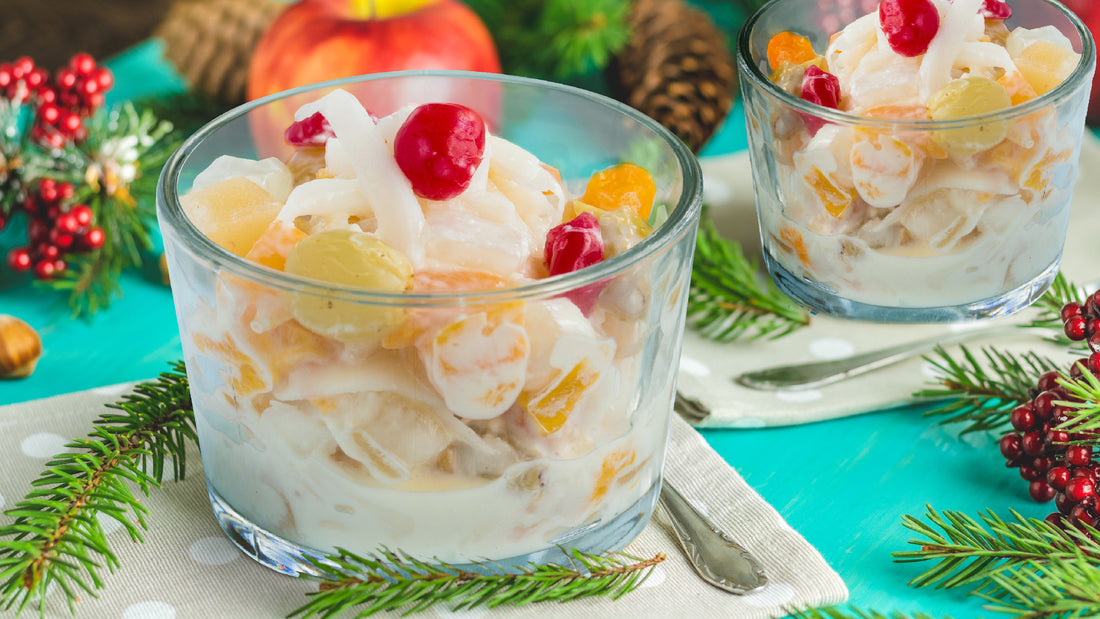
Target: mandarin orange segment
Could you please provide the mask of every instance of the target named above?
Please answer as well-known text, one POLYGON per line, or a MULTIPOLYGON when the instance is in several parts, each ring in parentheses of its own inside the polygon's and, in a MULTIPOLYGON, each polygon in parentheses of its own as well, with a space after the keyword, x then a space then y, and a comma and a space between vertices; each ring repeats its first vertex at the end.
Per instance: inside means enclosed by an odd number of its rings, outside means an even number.
POLYGON ((533 418, 545 434, 551 434, 559 430, 574 411, 578 403, 587 392, 599 380, 600 372, 590 364, 587 359, 583 359, 561 378, 552 380, 546 387, 531 394, 524 394, 519 403, 533 418))
POLYGON ((1012 105, 1016 105, 1036 98, 1037 94, 1035 90, 1019 71, 1006 72, 1001 78, 997 80, 1009 93, 1012 105))
POLYGON ((803 36, 787 31, 783 31, 773 36, 770 40, 767 47, 767 54, 770 66, 773 71, 785 64, 801 64, 812 60, 817 56, 809 39, 803 36))
POLYGON ((193 340, 197 350, 203 354, 220 361, 232 370, 232 375, 226 379, 234 395, 246 396, 270 389, 272 385, 270 379, 265 378, 265 373, 259 366, 257 360, 245 353, 241 349, 231 336, 227 334, 224 339, 216 340, 204 334, 195 334, 193 340))
POLYGON ((652 177, 645 169, 630 163, 621 163, 593 174, 588 183, 581 201, 594 207, 610 211, 625 207, 632 208, 641 218, 648 219, 653 205, 656 193, 656 186, 652 177))
POLYGON ((285 269, 286 258, 297 242, 305 238, 307 234, 289 222, 275 220, 259 238, 244 257, 272 269, 281 271, 285 269))
POLYGON ((617 450, 607 455, 601 465, 601 470, 594 487, 590 502, 597 505, 603 499, 618 476, 628 467, 634 463, 636 456, 634 449, 628 450, 617 450))
POLYGON ((814 192, 827 212, 834 217, 840 218, 854 201, 854 193, 850 190, 841 186, 817 167, 812 167, 809 173, 804 176, 804 180, 814 192))
POLYGON ((807 269, 811 267, 811 262, 807 248, 800 232, 792 227, 784 226, 780 231, 781 246, 789 252, 794 252, 803 266, 807 269))

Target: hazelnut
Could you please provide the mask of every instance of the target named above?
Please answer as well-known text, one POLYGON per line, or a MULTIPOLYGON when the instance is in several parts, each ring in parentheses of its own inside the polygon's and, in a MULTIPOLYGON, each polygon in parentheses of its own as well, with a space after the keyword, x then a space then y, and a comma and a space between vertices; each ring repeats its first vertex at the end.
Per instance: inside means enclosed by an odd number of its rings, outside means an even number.
POLYGON ((41 339, 35 330, 27 323, 10 315, 0 315, 0 379, 23 378, 31 375, 42 353, 41 339))

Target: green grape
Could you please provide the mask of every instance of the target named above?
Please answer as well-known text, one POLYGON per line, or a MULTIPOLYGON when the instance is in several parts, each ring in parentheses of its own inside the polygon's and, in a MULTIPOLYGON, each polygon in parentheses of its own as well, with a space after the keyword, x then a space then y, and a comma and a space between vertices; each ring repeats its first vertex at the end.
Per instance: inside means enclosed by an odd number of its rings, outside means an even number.
MULTIPOLYGON (((400 252, 375 237, 354 230, 328 230, 310 236, 297 243, 287 257, 285 272, 321 281, 381 292, 401 292, 407 289, 413 274, 412 266, 400 252)), ((326 295, 299 292, 291 295, 291 308, 295 317, 302 325, 319 334, 349 343, 361 343, 379 340, 404 320, 402 308, 338 300, 326 295)))
MULTIPOLYGON (((1006 88, 1001 84, 988 78, 977 76, 968 76, 951 82, 932 97, 928 106, 930 116, 935 121, 948 121, 987 113, 1011 107, 1011 98, 1006 88)), ((952 154, 966 156, 991 148, 1003 140, 1007 136, 1008 124, 1004 120, 981 123, 976 123, 960 128, 934 131, 932 135, 934 141, 952 154)))

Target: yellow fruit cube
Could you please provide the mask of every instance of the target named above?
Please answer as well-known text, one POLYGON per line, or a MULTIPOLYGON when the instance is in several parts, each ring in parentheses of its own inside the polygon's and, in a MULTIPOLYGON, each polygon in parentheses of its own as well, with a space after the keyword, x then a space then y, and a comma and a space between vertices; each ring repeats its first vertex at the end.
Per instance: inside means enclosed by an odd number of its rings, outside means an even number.
POLYGON ((252 181, 242 177, 237 177, 215 183, 192 191, 181 197, 181 206, 194 225, 215 243, 240 256, 244 256, 249 251, 275 218, 282 205, 268 192, 252 181))
POLYGON ((1038 40, 1026 46, 1014 60, 1018 69, 1037 94, 1041 95, 1053 89, 1063 82, 1074 70, 1080 61, 1080 55, 1071 50, 1050 41, 1038 40))

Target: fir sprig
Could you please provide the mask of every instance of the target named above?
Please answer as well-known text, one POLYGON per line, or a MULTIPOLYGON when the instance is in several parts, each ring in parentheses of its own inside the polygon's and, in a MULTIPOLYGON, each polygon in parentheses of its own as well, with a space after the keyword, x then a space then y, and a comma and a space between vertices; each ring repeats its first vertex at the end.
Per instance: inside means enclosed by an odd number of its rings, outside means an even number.
POLYGON ((935 565, 910 581, 911 586, 945 588, 972 587, 986 597, 1000 598, 1011 593, 1003 588, 1003 580, 994 577, 1008 575, 1029 565, 1045 566, 1079 560, 1100 566, 1100 545, 1093 538, 1094 530, 1061 530, 1042 520, 1026 518, 1012 510, 1012 520, 1005 520, 990 510, 980 515, 980 521, 957 511, 938 512, 929 506, 925 521, 910 515, 903 517, 903 526, 923 537, 909 540, 919 550, 894 552, 895 561, 902 562, 936 561, 935 565))
POLYGON ((693 268, 687 311, 689 325, 707 338, 724 343, 738 339, 779 338, 811 323, 809 315, 799 308, 768 279, 761 278, 756 264, 746 258, 739 244, 722 238, 711 221, 705 219, 699 230, 695 248, 693 268))
POLYGON ((41 612, 47 589, 53 584, 63 591, 71 611, 81 591, 93 595, 104 586, 101 569, 115 570, 119 565, 118 558, 108 545, 99 517, 109 517, 119 522, 134 541, 141 541, 147 510, 131 486, 135 486, 147 496, 150 487, 159 486, 168 469, 175 480, 185 474, 185 446, 196 438, 188 384, 182 363, 176 363, 170 371, 162 374, 154 381, 142 384, 117 404, 95 421, 95 429, 88 437, 74 440, 65 446, 73 451, 55 456, 32 486, 30 493, 4 513, 15 521, 0 527, 0 608, 22 610, 35 599, 41 612))
POLYGON ((1048 331, 1047 339, 1057 344, 1073 347, 1086 345, 1082 342, 1075 342, 1066 337, 1063 328, 1063 321, 1061 317, 1061 309, 1066 305, 1072 302, 1082 303, 1088 295, 1086 289, 1074 283, 1059 272, 1056 276, 1048 290, 1032 307, 1038 312, 1031 320, 1021 326, 1025 328, 1036 328, 1048 331))
POLYGON ((399 552, 384 550, 364 557, 339 548, 339 553, 314 564, 331 579, 324 581, 308 603, 292 612, 291 617, 331 617, 353 610, 359 618, 382 612, 403 609, 405 614, 420 612, 441 603, 457 611, 482 606, 493 608, 503 605, 521 606, 541 602, 561 602, 592 597, 618 599, 641 585, 655 566, 666 559, 662 552, 646 560, 624 554, 599 556, 571 550, 569 565, 545 564, 530 564, 517 572, 506 571, 487 562, 474 564, 476 571, 463 570, 444 563, 428 563, 399 552))
POLYGON ((118 278, 123 270, 141 265, 144 252, 152 247, 151 228, 155 220, 155 184, 160 169, 180 141, 180 137, 172 133, 172 123, 158 119, 149 109, 139 111, 133 104, 126 103, 95 115, 88 124, 88 139, 78 147, 70 146, 65 152, 66 156, 52 156, 45 162, 53 168, 39 171, 36 175, 87 183, 88 188, 80 196, 92 209, 97 223, 104 231, 106 240, 101 248, 90 253, 73 255, 68 269, 58 276, 38 283, 38 287, 64 292, 74 316, 89 317, 104 307, 120 292, 118 278))
POLYGON ((476 12, 491 32, 498 49, 502 51, 502 68, 505 73, 560 81, 606 67, 612 56, 626 44, 630 34, 626 19, 631 3, 627 0, 467 0, 467 4, 476 12))
MULTIPOLYGON (((1057 404, 1064 407, 1070 419, 1059 427, 1075 433, 1093 432, 1100 429, 1100 380, 1090 371, 1086 369, 1080 373, 1080 378, 1070 379, 1064 376, 1059 381, 1071 399, 1067 401, 1058 401, 1057 404)), ((1073 443, 1094 446, 1100 446, 1100 436, 1093 435, 1073 443)))
POLYGON ((1095 617, 1100 613, 1100 571, 1094 563, 1078 558, 1053 562, 1039 563, 1030 561, 1020 566, 990 575, 991 580, 998 590, 1002 591, 1008 599, 981 594, 990 604, 985 607, 990 610, 1025 619, 1065 619, 1095 617))
POLYGON ((980 349, 984 362, 966 346, 960 346, 961 359, 954 358, 941 347, 936 348, 932 357, 925 357, 942 376, 937 382, 940 386, 919 391, 913 396, 922 399, 948 400, 946 404, 925 413, 926 416, 941 417, 939 424, 965 423, 962 433, 998 429, 1008 423, 1010 413, 1015 406, 1031 399, 1038 379, 1045 372, 1058 369, 1054 362, 1031 351, 1018 355, 991 347, 980 349))

